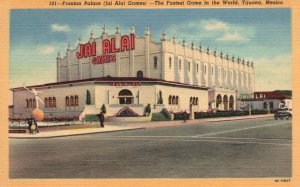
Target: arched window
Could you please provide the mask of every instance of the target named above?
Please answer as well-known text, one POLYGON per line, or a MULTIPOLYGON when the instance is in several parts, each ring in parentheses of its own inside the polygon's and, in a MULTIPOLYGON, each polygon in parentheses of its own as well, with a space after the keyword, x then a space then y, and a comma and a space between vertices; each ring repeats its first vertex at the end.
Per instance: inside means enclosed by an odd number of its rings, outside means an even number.
POLYGON ((29 107, 32 107, 32 99, 29 99, 29 107))
POLYGON ((157 69, 158 61, 157 63, 158 60, 156 56, 154 58, 154 69, 157 69))
POLYGON ((142 78, 143 76, 143 71, 139 70, 138 72, 137 70, 137 76, 138 78, 142 78))
POLYGON ((79 105, 78 96, 76 94, 75 99, 75 106, 78 106, 79 105))
POLYGON ((33 107, 36 107, 36 99, 34 97, 33 102, 33 107))
POLYGON ((172 103, 172 96, 170 94, 169 99, 169 105, 173 104, 172 103))
POLYGON ((172 96, 172 105, 175 105, 176 103, 176 97, 174 96, 172 96))
POLYGON ((52 98, 50 96, 49 98, 49 107, 53 107, 52 102, 52 98))
POLYGON ((194 96, 193 98, 192 103, 194 106, 196 104, 196 100, 194 96))
POLYGON ((119 98, 119 104, 133 104, 134 98, 132 92, 126 89, 120 91, 118 96, 119 98))
POLYGON ((71 96, 70 99, 70 106, 74 106, 74 96, 71 96))
POLYGON ((57 98, 53 97, 52 104, 53 107, 56 107, 56 99, 57 98))
POLYGON ((196 68, 197 74, 199 71, 199 65, 197 63, 196 68))
POLYGON ((180 104, 179 103, 179 98, 180 97, 176 96, 176 105, 180 104))
POLYGON ((219 108, 221 103, 222 103, 222 98, 220 94, 218 94, 216 100, 216 107, 219 108))
POLYGON ((264 102, 263 104, 263 108, 266 109, 267 109, 267 102, 264 102))
POLYGON ((193 104, 193 99, 194 98, 190 97, 190 104, 193 104))
POLYGON ((48 98, 45 98, 45 107, 49 107, 48 98))
POLYGON ((233 110, 234 108, 234 97, 231 95, 229 98, 229 110, 233 110))
POLYGON ((172 68, 172 59, 173 58, 169 57, 169 68, 172 68))
POLYGON ((198 105, 198 96, 196 99, 196 105, 198 105))
POLYGON ((66 106, 70 106, 69 99, 68 95, 67 97, 66 95, 65 102, 66 106))
POLYGON ((228 110, 228 96, 226 95, 224 95, 223 100, 224 106, 224 110, 228 110))

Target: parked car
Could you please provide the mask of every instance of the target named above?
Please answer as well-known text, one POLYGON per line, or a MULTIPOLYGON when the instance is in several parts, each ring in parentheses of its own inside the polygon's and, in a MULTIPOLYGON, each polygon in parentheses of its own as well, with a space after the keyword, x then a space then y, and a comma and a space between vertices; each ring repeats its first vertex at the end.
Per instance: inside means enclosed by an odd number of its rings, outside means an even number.
POLYGON ((281 120, 285 118, 285 119, 289 119, 292 118, 292 109, 289 109, 285 110, 281 110, 274 113, 274 119, 276 120, 280 118, 281 120))

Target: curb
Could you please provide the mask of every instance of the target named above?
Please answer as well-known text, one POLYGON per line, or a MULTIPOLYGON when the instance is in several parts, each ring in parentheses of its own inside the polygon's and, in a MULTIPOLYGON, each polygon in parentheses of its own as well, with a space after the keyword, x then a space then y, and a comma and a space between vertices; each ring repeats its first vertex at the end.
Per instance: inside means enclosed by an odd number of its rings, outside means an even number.
POLYGON ((158 126, 153 125, 149 126, 147 126, 145 124, 145 128, 153 128, 168 127, 172 126, 189 125, 193 125, 201 123, 214 123, 226 121, 230 121, 247 120, 251 120, 265 118, 271 118, 274 116, 255 116, 257 117, 238 118, 224 119, 220 120, 215 118, 206 118, 190 120, 187 120, 186 123, 183 123, 182 120, 166 121, 160 121, 165 124, 158 126), (173 122, 175 122, 174 125, 167 125, 173 122))
POLYGON ((29 137, 9 137, 9 139, 43 139, 56 138, 61 137, 74 136, 87 135, 89 134, 104 133, 116 132, 123 131, 127 131, 136 130, 147 129, 144 127, 140 127, 138 128, 127 129, 123 129, 108 131, 92 132, 84 133, 74 134, 58 135, 49 136, 41 137, 27 136, 29 137))

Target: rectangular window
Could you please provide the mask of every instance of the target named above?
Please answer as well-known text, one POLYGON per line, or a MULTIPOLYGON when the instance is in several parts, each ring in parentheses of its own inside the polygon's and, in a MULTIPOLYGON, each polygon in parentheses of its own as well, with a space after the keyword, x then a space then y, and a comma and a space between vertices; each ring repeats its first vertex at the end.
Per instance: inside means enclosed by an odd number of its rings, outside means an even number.
POLYGON ((181 69, 181 60, 179 60, 179 69, 181 69))
POLYGON ((157 60, 158 62, 156 55, 154 58, 154 69, 157 69, 157 60))
POLYGON ((197 63, 197 69, 196 67, 197 70, 197 74, 199 71, 199 65, 197 63))

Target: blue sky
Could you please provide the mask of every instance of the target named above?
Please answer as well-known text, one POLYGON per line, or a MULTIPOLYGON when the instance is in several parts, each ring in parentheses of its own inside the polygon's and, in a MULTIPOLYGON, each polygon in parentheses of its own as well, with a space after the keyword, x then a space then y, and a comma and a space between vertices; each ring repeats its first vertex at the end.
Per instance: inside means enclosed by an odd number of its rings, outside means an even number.
POLYGON ((97 38, 101 35, 103 25, 107 26, 110 34, 114 32, 116 25, 120 25, 122 34, 128 34, 130 26, 134 26, 138 36, 143 35, 145 27, 149 26, 154 40, 159 41, 164 30, 167 34, 168 39, 176 35, 178 43, 185 39, 189 45, 193 41, 197 47, 201 43, 204 48, 209 46, 211 50, 216 50, 250 60, 254 60, 256 75, 256 90, 261 91, 280 89, 291 89, 291 9, 79 9, 75 10, 69 9, 34 10, 11 10, 10 17, 10 88, 24 85, 32 85, 56 81, 56 58, 58 50, 64 57, 68 41, 74 49, 80 36, 84 44, 88 39, 92 30, 97 38))

